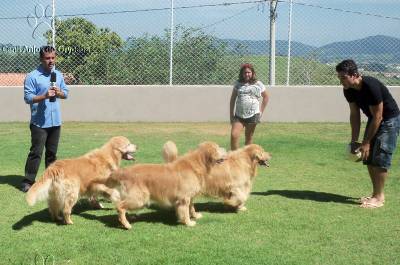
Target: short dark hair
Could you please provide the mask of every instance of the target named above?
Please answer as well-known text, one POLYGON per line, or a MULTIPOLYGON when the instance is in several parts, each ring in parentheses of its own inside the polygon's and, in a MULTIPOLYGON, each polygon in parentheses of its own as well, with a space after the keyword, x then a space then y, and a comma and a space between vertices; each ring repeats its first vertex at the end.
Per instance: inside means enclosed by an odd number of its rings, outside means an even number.
POLYGON ((43 58, 45 53, 49 53, 54 52, 56 51, 54 47, 49 45, 45 45, 47 46, 42 46, 40 49, 40 58, 43 58))
POLYGON ((346 60, 344 60, 338 64, 337 64, 336 68, 336 72, 342 72, 350 76, 359 75, 358 68, 354 60, 348 59, 346 60))

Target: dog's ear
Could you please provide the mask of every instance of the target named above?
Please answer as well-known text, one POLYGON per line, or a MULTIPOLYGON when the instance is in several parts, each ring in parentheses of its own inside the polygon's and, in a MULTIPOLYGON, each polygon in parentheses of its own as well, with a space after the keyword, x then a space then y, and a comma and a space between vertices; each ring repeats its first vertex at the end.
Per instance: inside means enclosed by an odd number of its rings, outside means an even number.
POLYGON ((200 143, 200 147, 203 151, 207 161, 212 162, 210 163, 216 162, 222 159, 223 158, 223 154, 221 154, 220 148, 216 143, 212 142, 205 142, 201 144, 200 143))
POLYGON ((257 161, 262 159, 263 151, 260 147, 254 144, 247 146, 247 151, 249 154, 252 160, 257 160, 257 161))
POLYGON ((122 136, 112 137, 112 148, 121 152, 121 153, 125 153, 129 151, 128 148, 130 145, 131 144, 129 140, 125 137, 122 136))
POLYGON ((252 146, 252 159, 259 161, 263 161, 271 159, 271 157, 270 153, 264 151, 264 149, 262 147, 258 146, 254 145, 256 146, 252 146))
POLYGON ((219 159, 218 149, 217 145, 210 142, 207 142, 206 146, 208 158, 211 161, 209 162, 214 162, 219 159))

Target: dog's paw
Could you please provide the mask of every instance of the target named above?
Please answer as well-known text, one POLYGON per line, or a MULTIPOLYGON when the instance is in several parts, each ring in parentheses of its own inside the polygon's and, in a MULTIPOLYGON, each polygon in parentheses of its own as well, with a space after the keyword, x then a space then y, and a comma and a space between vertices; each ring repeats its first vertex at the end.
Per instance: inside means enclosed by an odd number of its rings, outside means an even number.
POLYGON ((237 209, 238 212, 242 212, 247 211, 247 208, 244 206, 239 206, 237 209))
POLYGON ((52 221, 57 222, 63 222, 63 217, 57 214, 50 213, 52 221))
POLYGON ((129 222, 124 218, 126 217, 120 218, 122 217, 119 217, 119 221, 125 229, 130 230, 132 227, 129 222))
POLYGON ((199 219, 203 217, 204 216, 200 213, 198 213, 196 212, 192 217, 195 219, 199 219))
POLYGON ((124 228, 128 230, 129 230, 133 227, 128 223, 127 224, 123 224, 124 228))
POLYGON ((64 221, 64 224, 68 225, 72 225, 73 223, 71 219, 68 219, 64 221))
POLYGON ((114 190, 113 190, 111 194, 110 199, 112 202, 116 202, 121 200, 120 195, 120 193, 118 191, 114 190))
POLYGON ((185 223, 185 225, 189 227, 192 227, 196 225, 196 222, 191 220, 185 223))
POLYGON ((103 209, 104 207, 101 203, 94 199, 92 200, 90 200, 90 205, 93 207, 91 208, 98 209, 103 209))

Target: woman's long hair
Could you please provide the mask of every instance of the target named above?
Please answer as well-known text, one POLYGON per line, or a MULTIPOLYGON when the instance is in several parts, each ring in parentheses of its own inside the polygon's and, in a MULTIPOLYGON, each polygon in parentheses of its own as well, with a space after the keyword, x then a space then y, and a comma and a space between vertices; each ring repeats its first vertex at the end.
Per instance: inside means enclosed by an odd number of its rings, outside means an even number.
POLYGON ((246 64, 242 64, 240 70, 238 82, 242 83, 246 83, 245 82, 243 75, 246 69, 250 69, 252 72, 252 76, 250 80, 249 81, 250 84, 254 84, 257 80, 256 77, 256 73, 253 65, 249 63, 244 63, 246 64))

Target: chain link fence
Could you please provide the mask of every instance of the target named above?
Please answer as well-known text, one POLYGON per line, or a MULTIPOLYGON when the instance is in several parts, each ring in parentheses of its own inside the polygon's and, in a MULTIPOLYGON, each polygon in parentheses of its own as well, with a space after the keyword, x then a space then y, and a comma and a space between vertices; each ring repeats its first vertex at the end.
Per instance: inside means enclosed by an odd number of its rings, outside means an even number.
MULTIPOLYGON (((67 83, 91 85, 101 84, 136 85, 231 85, 238 77, 240 64, 247 62, 254 63, 258 79, 269 85, 270 49, 270 1, 169 0, 137 1, 116 0, 112 1, 44 0, 32 1, 20 0, 6 1, 0 10, 0 75, 0 85, 22 85, 26 73, 32 71, 39 64, 38 53, 40 46, 53 43, 52 26, 53 2, 55 14, 55 43, 58 53, 57 68, 64 73, 67 83)), ((368 10, 362 5, 353 5, 350 0, 346 5, 324 1, 325 5, 312 0, 303 2, 286 0, 277 2, 276 14, 275 71, 275 85, 339 85, 334 67, 342 59, 353 58, 359 65, 362 73, 378 77, 388 85, 400 85, 400 30, 400 18, 397 10, 380 9, 368 10)))

